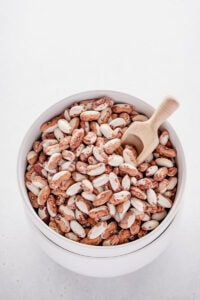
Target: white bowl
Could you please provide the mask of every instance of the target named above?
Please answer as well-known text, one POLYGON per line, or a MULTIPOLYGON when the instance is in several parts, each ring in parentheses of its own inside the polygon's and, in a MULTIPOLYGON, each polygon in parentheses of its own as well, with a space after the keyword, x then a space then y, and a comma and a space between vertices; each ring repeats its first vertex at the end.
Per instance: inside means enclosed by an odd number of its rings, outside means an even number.
POLYGON ((38 138, 40 131, 40 125, 44 122, 63 111, 67 107, 73 103, 84 99, 97 98, 105 95, 113 98, 116 103, 124 102, 132 104, 135 106, 137 111, 144 113, 149 116, 153 113, 154 109, 150 105, 135 97, 124 93, 113 91, 89 91, 70 96, 56 103, 40 115, 27 132, 20 148, 18 159, 18 164, 17 168, 19 185, 26 213, 33 224, 51 241, 64 249, 77 254, 95 258, 99 257, 106 258, 116 257, 136 251, 144 247, 153 241, 165 231, 177 214, 183 201, 182 200, 182 194, 185 184, 185 176, 186 172, 185 167, 185 160, 183 150, 180 142, 174 130, 167 121, 163 124, 163 128, 165 128, 169 131, 171 140, 177 151, 177 163, 179 170, 178 185, 175 202, 172 208, 166 217, 157 228, 142 238, 126 244, 106 247, 92 246, 79 243, 72 241, 58 234, 46 225, 38 216, 32 207, 28 197, 24 181, 24 175, 26 164, 26 154, 31 149, 33 141, 38 138))

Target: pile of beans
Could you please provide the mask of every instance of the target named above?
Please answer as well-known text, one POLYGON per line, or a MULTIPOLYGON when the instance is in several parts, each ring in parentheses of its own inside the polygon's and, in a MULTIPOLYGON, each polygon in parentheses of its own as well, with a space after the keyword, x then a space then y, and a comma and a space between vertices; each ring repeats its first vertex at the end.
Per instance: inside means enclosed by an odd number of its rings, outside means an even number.
POLYGON ((25 174, 25 182, 31 204, 41 219, 52 229, 69 239, 86 244, 107 246, 126 243, 142 237, 157 227, 166 216, 172 206, 176 195, 177 181, 176 151, 171 143, 168 130, 159 131, 159 143, 156 148, 143 163, 137 166, 137 151, 132 145, 121 145, 121 137, 131 123, 135 121, 147 121, 147 116, 137 112, 133 105, 122 103, 118 104, 108 97, 97 99, 83 100, 64 110, 61 114, 42 124, 40 137, 34 142, 32 148, 27 155, 27 166, 25 174))

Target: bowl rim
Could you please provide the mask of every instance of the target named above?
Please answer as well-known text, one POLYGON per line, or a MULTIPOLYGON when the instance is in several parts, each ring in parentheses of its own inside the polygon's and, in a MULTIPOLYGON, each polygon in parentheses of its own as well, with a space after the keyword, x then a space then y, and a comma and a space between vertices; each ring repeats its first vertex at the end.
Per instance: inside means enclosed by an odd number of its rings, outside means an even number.
MULTIPOLYGON (((40 229, 36 227, 33 223, 29 222, 31 224, 31 228, 33 226, 43 237, 55 246, 58 247, 63 250, 71 253, 77 255, 85 257, 101 259, 104 258, 102 259, 109 258, 107 259, 111 258, 107 256, 103 257, 105 256, 98 257, 100 256, 90 256, 83 254, 73 252, 68 249, 63 248, 63 247, 56 243, 43 233, 40 229)), ((175 219, 181 212, 179 211, 175 217, 174 215, 174 217, 164 230, 153 240, 150 243, 146 244, 142 247, 134 251, 129 252, 127 253, 121 254, 117 256, 112 256, 113 258, 128 255, 137 252, 149 246, 164 235, 168 229, 169 227, 173 226, 175 219)), ((111 246, 107 246, 105 247, 109 247, 111 246)), ((127 244, 129 244, 128 242, 127 244)), ((112 247, 114 247, 113 245, 112 247)))
POLYGON ((124 244, 104 247, 87 245, 69 239, 59 234, 52 229, 41 220, 33 208, 29 200, 24 182, 24 176, 21 176, 22 163, 25 158, 23 154, 23 150, 29 135, 38 125, 44 122, 45 116, 52 112, 58 107, 62 107, 62 109, 70 105, 70 103, 86 99, 98 98, 104 95, 108 95, 116 101, 115 97, 122 99, 120 102, 127 102, 123 99, 126 98, 135 101, 148 108, 149 116, 154 110, 154 108, 146 102, 136 97, 126 93, 110 90, 90 90, 71 95, 57 102, 50 106, 41 113, 27 130, 19 148, 17 163, 17 178, 18 184, 25 208, 28 211, 33 223, 49 236, 51 236, 51 240, 55 238, 54 242, 57 240, 56 244, 62 245, 65 244, 65 249, 69 251, 73 248, 76 254, 91 252, 96 252, 95 256, 90 253, 86 256, 97 257, 108 257, 117 256, 120 254, 114 254, 120 249, 126 253, 132 252, 144 247, 154 236, 158 236, 160 231, 163 232, 169 222, 178 211, 180 207, 182 195, 185 187, 186 175, 186 167, 184 151, 180 141, 175 131, 168 121, 165 121, 162 126, 166 127, 167 126, 174 136, 180 152, 181 158, 182 175, 180 180, 179 176, 178 188, 174 204, 164 220, 160 223, 158 227, 143 237, 134 241, 124 244))

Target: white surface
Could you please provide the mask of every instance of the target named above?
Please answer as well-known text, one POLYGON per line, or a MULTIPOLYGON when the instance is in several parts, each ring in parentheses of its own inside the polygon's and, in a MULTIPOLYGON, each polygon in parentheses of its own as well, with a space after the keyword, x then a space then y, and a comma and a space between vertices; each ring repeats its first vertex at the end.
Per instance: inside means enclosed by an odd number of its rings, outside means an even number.
POLYGON ((154 1, 87 1, 8 1, 0 1, 0 104, 1 112, 0 125, 2 135, 0 148, 1 164, 0 255, 0 299, 122 299, 138 299, 195 300, 200 299, 200 214, 199 191, 199 132, 197 128, 200 122, 199 88, 200 50, 199 38, 200 34, 199 1, 154 1), (188 169, 188 176, 182 225, 179 235, 166 252, 150 265, 135 273, 114 279, 92 279, 69 272, 57 265, 44 255, 33 241, 24 215, 16 181, 16 157, 20 142, 27 129, 38 115, 51 104, 73 93, 91 89, 110 89, 123 91, 144 99, 156 107, 163 96, 171 94, 180 100, 181 108, 169 119, 182 140, 185 149, 188 169))

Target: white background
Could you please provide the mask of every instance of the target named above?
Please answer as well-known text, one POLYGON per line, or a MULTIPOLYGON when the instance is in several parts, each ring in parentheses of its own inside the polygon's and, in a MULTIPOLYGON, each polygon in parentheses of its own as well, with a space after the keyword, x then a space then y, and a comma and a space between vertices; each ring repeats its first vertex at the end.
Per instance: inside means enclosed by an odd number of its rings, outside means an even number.
POLYGON ((200 299, 200 242, 199 151, 200 99, 199 77, 200 63, 200 21, 199 17, 200 1, 169 0, 165 1, 103 1, 61 1, 0 0, 0 127, 1 131, 0 146, 0 261, 0 300, 29 299, 117 299, 130 299, 195 300, 200 299), (181 103, 180 109, 170 119, 183 144, 187 162, 187 183, 185 193, 185 203, 180 231, 176 239, 162 255, 149 265, 135 273, 112 279, 94 279, 81 276, 63 269, 44 254, 33 241, 25 218, 16 180, 16 160, 20 143, 25 133, 36 117, 50 105, 71 94, 90 89, 111 89, 126 92, 145 100, 156 107, 163 97, 168 94, 175 96, 181 103))

